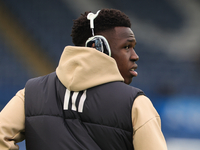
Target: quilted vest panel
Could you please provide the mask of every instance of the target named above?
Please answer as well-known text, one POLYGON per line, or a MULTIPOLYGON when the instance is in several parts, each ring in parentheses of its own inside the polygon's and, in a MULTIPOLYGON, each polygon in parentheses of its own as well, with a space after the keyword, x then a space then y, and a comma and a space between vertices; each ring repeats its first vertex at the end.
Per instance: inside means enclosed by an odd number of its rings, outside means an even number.
POLYGON ((64 150, 133 150, 132 139, 133 131, 131 117, 131 111, 134 100, 138 95, 144 94, 141 90, 127 85, 121 82, 113 82, 97 86, 83 91, 75 92, 67 90, 61 83, 54 72, 46 76, 32 79, 28 81, 25 87, 25 128, 26 144, 27 150, 57 150, 55 149, 64 150))

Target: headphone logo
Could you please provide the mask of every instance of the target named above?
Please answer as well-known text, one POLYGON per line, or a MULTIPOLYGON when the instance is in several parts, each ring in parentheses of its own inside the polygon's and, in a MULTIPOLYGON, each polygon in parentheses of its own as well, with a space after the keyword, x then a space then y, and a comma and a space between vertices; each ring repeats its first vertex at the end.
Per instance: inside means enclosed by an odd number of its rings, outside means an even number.
POLYGON ((94 20, 98 15, 100 11, 99 9, 96 14, 92 13, 90 13, 87 15, 87 19, 90 20, 90 27, 92 31, 92 37, 89 38, 86 42, 85 46, 88 47, 93 47, 93 43, 94 45, 97 50, 106 54, 109 56, 111 56, 111 52, 110 47, 107 40, 106 39, 106 38, 101 35, 98 35, 94 36, 94 20))

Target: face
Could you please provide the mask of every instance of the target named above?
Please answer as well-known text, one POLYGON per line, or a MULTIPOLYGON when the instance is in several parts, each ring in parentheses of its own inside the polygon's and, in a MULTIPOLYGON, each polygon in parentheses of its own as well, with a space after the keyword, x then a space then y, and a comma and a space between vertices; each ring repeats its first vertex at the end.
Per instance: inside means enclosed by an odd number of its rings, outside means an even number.
POLYGON ((115 59, 119 70, 121 74, 124 79, 124 81, 126 84, 130 84, 132 82, 132 78, 137 76, 137 72, 134 70, 137 69, 137 65, 136 62, 139 58, 134 49, 136 44, 136 40, 134 35, 131 29, 127 27, 115 27, 113 31, 108 34, 104 35, 108 41, 111 49, 111 56, 115 59))

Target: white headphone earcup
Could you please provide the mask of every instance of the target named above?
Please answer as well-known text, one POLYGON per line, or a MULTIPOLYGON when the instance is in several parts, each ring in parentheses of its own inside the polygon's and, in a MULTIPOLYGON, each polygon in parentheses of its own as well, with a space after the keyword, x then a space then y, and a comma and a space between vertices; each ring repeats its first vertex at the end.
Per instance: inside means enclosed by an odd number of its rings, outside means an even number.
MULTIPOLYGON (((111 50, 109 44, 107 40, 104 36, 100 35, 96 35, 96 36, 91 37, 86 41, 85 46, 88 47, 92 47, 92 44, 95 43, 96 40, 99 40, 101 43, 100 48, 98 44, 98 48, 95 48, 98 50, 108 55, 109 56, 111 56, 111 50)), ((97 47, 97 45, 94 46, 97 47)))

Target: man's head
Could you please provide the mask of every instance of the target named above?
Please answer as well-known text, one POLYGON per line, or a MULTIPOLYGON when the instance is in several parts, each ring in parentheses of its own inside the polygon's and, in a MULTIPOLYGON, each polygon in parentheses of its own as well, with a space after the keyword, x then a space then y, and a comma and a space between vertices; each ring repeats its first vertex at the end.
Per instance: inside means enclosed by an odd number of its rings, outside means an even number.
MULTIPOLYGON (((112 29, 114 29, 114 27, 120 26, 127 27, 131 28, 131 24, 129 19, 125 14, 118 10, 114 9, 102 9, 94 21, 94 31, 95 35, 98 35, 102 33, 103 32, 108 31, 112 29)), ((71 37, 72 35, 72 40, 75 46, 84 46, 87 39, 92 36, 92 33, 90 27, 90 22, 87 18, 87 16, 89 12, 86 12, 79 17, 79 18, 74 21, 74 26, 73 24, 72 30, 71 37)))
MULTIPOLYGON (((134 76, 137 76, 137 72, 133 71, 137 68, 137 64, 135 63, 139 58, 137 54, 135 53, 134 49, 136 42, 135 36, 130 28, 131 24, 129 19, 125 14, 118 10, 112 9, 102 9, 94 21, 94 31, 95 35, 100 35, 104 36, 107 40, 110 46, 111 50, 111 57, 112 57, 116 60, 118 68, 121 74, 124 79, 126 84, 130 84, 134 76)), ((87 20, 87 14, 90 12, 85 12, 85 13, 81 15, 78 19, 74 21, 74 24, 72 30, 72 34, 71 34, 73 42, 76 46, 84 46, 88 38, 92 36, 92 33, 90 27, 90 22, 91 21, 87 20)))

